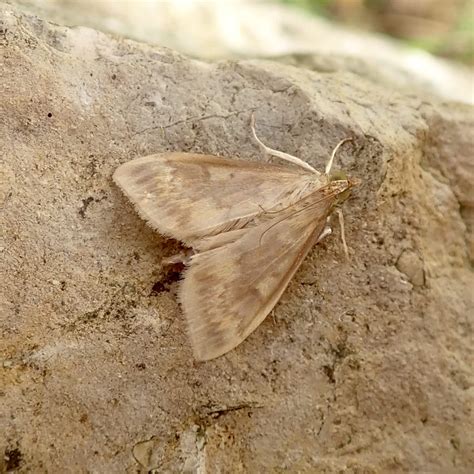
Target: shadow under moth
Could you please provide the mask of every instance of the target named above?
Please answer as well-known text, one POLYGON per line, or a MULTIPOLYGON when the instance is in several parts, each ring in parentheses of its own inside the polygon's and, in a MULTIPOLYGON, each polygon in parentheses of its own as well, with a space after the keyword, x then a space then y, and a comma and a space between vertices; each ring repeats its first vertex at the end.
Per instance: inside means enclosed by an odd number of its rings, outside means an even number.
MULTIPOLYGON (((174 152, 157 154, 136 159, 121 165, 112 178, 136 207, 140 216, 163 235, 179 240, 195 252, 185 261, 186 267, 179 294, 195 357, 199 360, 209 360, 224 354, 240 344, 265 318, 277 303, 292 277, 313 245, 330 233, 327 221, 332 211, 346 199, 357 180, 348 178, 342 173, 330 173, 336 150, 348 139, 341 141, 333 152, 323 174, 298 158, 266 146, 257 137, 252 116, 252 129, 253 137, 267 156, 272 156, 291 162, 294 166, 284 166, 268 162, 253 162, 210 155, 174 152)), ((339 214, 344 249, 348 255, 344 237, 342 214, 339 214)))

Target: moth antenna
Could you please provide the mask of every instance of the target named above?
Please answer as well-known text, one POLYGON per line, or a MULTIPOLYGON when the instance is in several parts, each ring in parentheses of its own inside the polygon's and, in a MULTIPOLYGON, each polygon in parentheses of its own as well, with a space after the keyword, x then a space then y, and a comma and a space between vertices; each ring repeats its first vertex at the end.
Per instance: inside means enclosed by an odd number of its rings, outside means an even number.
MULTIPOLYGON (((267 232, 271 230, 274 227, 282 222, 283 222, 290 217, 292 216, 288 215, 286 216, 285 216, 281 219, 275 222, 260 235, 259 241, 259 245, 261 245, 263 238, 267 232)), ((293 216, 297 214, 306 210, 315 204, 316 203, 311 203, 301 209, 298 210, 293 213, 293 216)))
MULTIPOLYGON (((277 214, 281 213, 281 211, 286 209, 287 208, 282 209, 272 210, 267 210, 261 206, 259 203, 258 206, 263 213, 266 214, 277 214)), ((291 205, 290 205, 286 208, 291 207, 291 205)))
POLYGON ((348 261, 350 260, 347 243, 346 244, 345 231, 344 218, 343 213, 341 209, 337 209, 337 213, 339 222, 341 235, 341 239, 343 246, 344 252, 348 261))
POLYGON ((342 140, 338 143, 334 149, 328 162, 325 169, 325 175, 329 175, 329 174, 331 170, 334 159, 337 152, 341 146, 345 143, 349 141, 353 141, 353 139, 349 137, 342 140))
POLYGON ((284 160, 292 163, 301 167, 318 175, 322 174, 310 165, 301 159, 286 153, 267 147, 258 137, 255 130, 255 118, 252 112, 251 119, 251 129, 254 139, 257 143, 265 155, 273 156, 284 160))

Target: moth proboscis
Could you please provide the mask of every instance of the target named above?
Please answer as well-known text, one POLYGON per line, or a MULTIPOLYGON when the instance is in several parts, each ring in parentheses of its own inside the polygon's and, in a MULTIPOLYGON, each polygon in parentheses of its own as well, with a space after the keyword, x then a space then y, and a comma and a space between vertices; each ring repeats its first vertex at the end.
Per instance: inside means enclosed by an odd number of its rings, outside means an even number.
POLYGON ((224 354, 240 344, 266 317, 278 301, 292 277, 313 245, 330 233, 326 220, 332 211, 348 197, 350 189, 359 182, 339 174, 331 174, 332 163, 337 150, 347 139, 340 142, 333 152, 324 173, 320 173, 303 160, 266 146, 257 137, 252 116, 252 135, 265 154, 291 162, 293 166, 264 162, 254 162, 210 155, 174 152, 157 154, 136 159, 121 165, 114 173, 113 179, 133 203, 142 217, 161 234, 178 240, 195 251, 186 261, 187 268, 180 286, 180 300, 188 325, 189 333, 195 357, 199 360, 209 360, 224 354))

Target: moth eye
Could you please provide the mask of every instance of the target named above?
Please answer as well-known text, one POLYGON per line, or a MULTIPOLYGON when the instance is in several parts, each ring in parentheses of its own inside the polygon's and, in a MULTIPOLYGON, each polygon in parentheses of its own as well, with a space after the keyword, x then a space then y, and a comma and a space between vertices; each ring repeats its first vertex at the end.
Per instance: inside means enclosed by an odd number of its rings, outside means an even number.
POLYGON ((343 171, 338 170, 334 171, 330 174, 329 179, 330 181, 347 180, 347 174, 343 171))

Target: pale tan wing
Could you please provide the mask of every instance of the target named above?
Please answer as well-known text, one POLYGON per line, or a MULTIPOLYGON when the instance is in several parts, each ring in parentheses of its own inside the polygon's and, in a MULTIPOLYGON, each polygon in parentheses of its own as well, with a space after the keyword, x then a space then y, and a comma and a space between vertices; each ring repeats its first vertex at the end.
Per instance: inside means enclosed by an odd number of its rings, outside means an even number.
POLYGON ((223 238, 224 234, 206 239, 207 243, 199 247, 209 249, 193 256, 181 287, 180 297, 187 322, 195 357, 200 360, 208 360, 224 354, 239 344, 261 323, 277 302, 297 269, 308 252, 317 240, 325 225, 327 216, 338 194, 351 186, 346 182, 339 181, 339 186, 336 190, 333 182, 287 209, 276 214, 270 219, 264 218, 255 226, 229 232, 229 238, 223 238))
POLYGON ((292 204, 325 183, 325 178, 302 169, 285 167, 267 163, 258 163, 206 155, 179 153, 166 153, 136 159, 121 165, 114 174, 114 180, 135 205, 140 215, 162 234, 178 239, 189 245, 201 237, 242 227, 255 216, 277 205, 284 207, 292 204))

